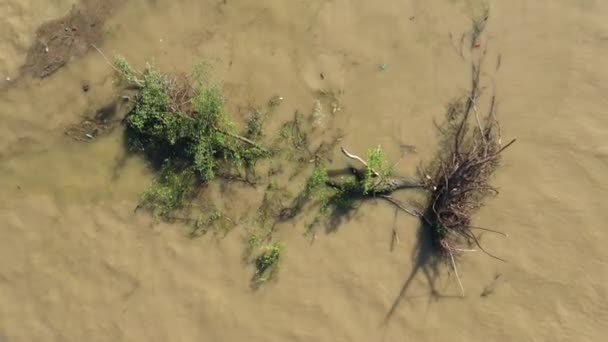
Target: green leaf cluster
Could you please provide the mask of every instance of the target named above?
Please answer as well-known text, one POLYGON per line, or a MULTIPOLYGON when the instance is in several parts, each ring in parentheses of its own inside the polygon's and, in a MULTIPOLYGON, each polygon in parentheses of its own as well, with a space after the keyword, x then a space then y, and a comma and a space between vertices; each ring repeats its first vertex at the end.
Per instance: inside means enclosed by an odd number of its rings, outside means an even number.
POLYGON ((284 252, 285 248, 281 243, 276 242, 271 244, 264 247, 264 251, 255 259, 255 265, 256 271, 254 275, 253 283, 257 284, 268 281, 274 277, 278 271, 282 253, 284 252))
POLYGON ((141 206, 145 207, 153 212, 155 216, 160 217, 166 220, 170 220, 173 212, 187 206, 194 195, 194 191, 195 179, 194 174, 190 171, 176 171, 167 164, 161 171, 160 175, 148 189, 143 193, 142 198, 141 206))
POLYGON ((365 195, 374 193, 374 188, 392 176, 393 172, 393 166, 389 164, 385 154, 381 147, 378 147, 373 149, 368 150, 367 159, 368 167, 364 170, 363 189, 365 195))
MULTIPOLYGON (((144 195, 144 201, 149 204, 156 201, 157 209, 164 213, 179 207, 175 194, 182 190, 169 187, 184 185, 171 178, 193 174, 200 185, 213 180, 221 166, 240 171, 245 167, 252 167, 256 161, 265 156, 265 150, 239 140, 235 124, 231 122, 225 112, 223 95, 220 86, 210 81, 204 65, 197 67, 191 77, 192 84, 186 84, 178 79, 164 74, 149 65, 144 73, 135 72, 123 58, 116 58, 114 67, 123 83, 136 86, 138 90, 134 108, 125 118, 127 129, 128 143, 132 150, 142 151, 152 164, 164 170, 156 183, 144 195), (187 94, 186 98, 179 95, 187 94)), ((191 186, 197 185, 192 181, 191 186)))

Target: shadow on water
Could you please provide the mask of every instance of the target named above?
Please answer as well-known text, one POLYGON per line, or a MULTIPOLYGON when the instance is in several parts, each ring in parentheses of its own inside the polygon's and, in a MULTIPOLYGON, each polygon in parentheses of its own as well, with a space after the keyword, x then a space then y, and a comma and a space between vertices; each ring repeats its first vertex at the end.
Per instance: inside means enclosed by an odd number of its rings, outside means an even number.
POLYGON ((331 212, 330 216, 325 225, 325 229, 326 233, 334 233, 338 231, 340 226, 349 222, 354 219, 357 215, 362 204, 362 203, 353 208, 345 209, 337 208, 331 212))
POLYGON ((437 253, 433 240, 430 228, 425 223, 421 223, 418 227, 416 239, 417 242, 412 253, 413 268, 406 277, 400 290, 393 303, 382 321, 381 326, 386 326, 390 321, 396 312, 399 305, 403 300, 421 297, 422 296, 408 297, 406 295, 413 281, 419 273, 422 273, 427 282, 429 289, 429 300, 428 305, 430 306, 431 300, 436 299, 448 298, 461 299, 461 296, 443 295, 439 293, 437 283, 440 277, 440 272, 439 268, 444 262, 442 256, 437 253))
MULTIPOLYGON (((347 190, 338 192, 330 197, 328 204, 327 202, 329 213, 328 218, 325 223, 325 230, 327 234, 337 232, 340 227, 354 219, 359 213, 360 208, 365 204, 376 199, 365 196, 360 192, 360 189, 352 189, 355 191, 347 190)), ((328 170, 327 174, 330 179, 345 178, 354 176, 357 181, 361 181, 362 174, 350 164, 347 168, 328 170)))

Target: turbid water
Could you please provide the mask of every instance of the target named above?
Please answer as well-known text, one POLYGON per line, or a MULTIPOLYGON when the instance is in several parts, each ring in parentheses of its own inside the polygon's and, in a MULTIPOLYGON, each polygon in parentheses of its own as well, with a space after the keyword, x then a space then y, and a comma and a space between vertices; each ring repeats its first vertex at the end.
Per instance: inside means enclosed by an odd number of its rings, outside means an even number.
MULTIPOLYGON (((278 234, 288 247, 279 277, 256 292, 248 286, 253 267, 242 263, 244 230, 236 229, 224 239, 188 239, 179 225, 156 224, 148 214, 132 211, 153 176, 138 157, 125 160, 120 130, 86 144, 64 137, 63 129, 112 96, 111 70, 97 51, 76 57, 42 81, 19 73, 40 24, 65 15, 72 4, 70 0, 44 1, 2 0, 0 8, 0 341, 559 341, 603 341, 608 325, 607 206, 603 203, 608 194, 608 99, 608 3, 604 1, 490 1, 491 15, 484 40, 490 54, 502 56, 498 73, 490 66, 483 77, 496 87, 503 134, 519 140, 506 154, 494 182, 502 191, 475 216, 477 225, 508 232, 509 239, 483 234, 484 247, 509 261, 504 264, 479 252, 465 254, 458 265, 467 295, 462 299, 455 279, 444 275, 437 281, 442 298, 431 297, 425 276, 418 275, 388 322, 384 320, 414 266, 417 220, 403 215, 398 219, 401 244, 390 250, 394 209, 385 203, 366 203, 356 216, 331 234, 320 233, 313 245, 302 234, 305 228, 300 221, 285 225, 278 234), (84 83, 91 85, 88 92, 81 91, 84 83)), ((342 144, 357 153, 381 144, 392 159, 399 159, 399 144, 416 145, 418 154, 406 154, 397 172, 410 173, 420 161, 430 158, 437 145, 433 120, 442 118, 446 103, 467 91, 468 71, 449 35, 455 43, 484 5, 481 1, 434 0, 430 1, 283 1, 129 0, 104 24, 101 49, 110 55, 118 52, 140 67, 150 60, 165 71, 188 71, 197 61, 208 60, 223 82, 229 109, 239 117, 239 106, 263 102, 276 93, 285 99, 273 125, 290 117, 295 109, 311 110, 318 89, 341 91, 341 108, 335 124, 347 133, 342 144)), ((234 206, 255 206, 244 196, 234 206)))

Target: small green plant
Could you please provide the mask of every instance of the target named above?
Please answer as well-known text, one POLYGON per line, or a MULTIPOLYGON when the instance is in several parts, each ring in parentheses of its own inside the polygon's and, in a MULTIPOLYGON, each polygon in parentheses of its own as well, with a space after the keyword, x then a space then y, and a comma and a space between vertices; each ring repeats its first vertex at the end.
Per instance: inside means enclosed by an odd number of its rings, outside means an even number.
POLYGON ((249 258, 255 250, 257 250, 263 244, 264 238, 263 232, 259 229, 255 229, 255 230, 249 232, 249 234, 247 238, 247 246, 244 254, 246 258, 249 258))
POLYGON ((137 71, 131 68, 128 62, 125 58, 121 56, 117 56, 114 60, 113 65, 114 68, 117 72, 116 76, 116 80, 126 86, 134 86, 143 87, 143 81, 137 77, 137 71))
POLYGON ((247 122, 247 130, 246 134, 249 139, 255 140, 259 140, 263 136, 263 132, 262 128, 263 124, 263 120, 262 116, 258 111, 254 111, 251 116, 247 122))
POLYGON ((279 135, 276 140, 275 144, 279 146, 278 150, 285 152, 288 160, 302 162, 307 157, 306 153, 308 149, 310 142, 307 131, 305 128, 305 122, 303 114, 296 112, 293 119, 283 124, 279 130, 279 135))
POLYGON ((281 256, 285 249, 283 245, 277 242, 264 246, 263 252, 254 260, 256 270, 252 281, 254 285, 258 285, 272 279, 276 274, 280 266, 281 256))
POLYGON ((307 188, 311 191, 315 191, 325 186, 325 184, 329 177, 328 176, 327 169, 322 165, 316 165, 313 171, 307 182, 307 188))
POLYGON ((196 180, 192 172, 188 171, 177 171, 167 164, 163 168, 159 176, 150 187, 143 193, 142 197, 141 206, 152 211, 155 216, 168 220, 172 219, 172 213, 177 210, 185 208, 187 206, 194 195, 194 188, 196 180))
POLYGON ((383 150, 379 147, 369 150, 367 154, 367 160, 368 166, 364 169, 363 190, 364 194, 374 193, 374 188, 392 176, 393 172, 393 168, 388 162, 383 150))
POLYGON ((228 233, 233 226, 233 221, 221 211, 217 208, 213 207, 213 208, 206 212, 200 215, 194 222, 194 226, 190 234, 191 237, 196 237, 204 235, 211 231, 215 234, 220 234, 224 236, 228 233))
POLYGON ((289 207, 284 209, 282 215, 284 219, 289 219, 294 217, 302 211, 306 204, 313 200, 323 200, 326 195, 327 189, 325 184, 328 178, 327 169, 322 165, 316 165, 312 173, 308 178, 303 190, 293 199, 289 207))

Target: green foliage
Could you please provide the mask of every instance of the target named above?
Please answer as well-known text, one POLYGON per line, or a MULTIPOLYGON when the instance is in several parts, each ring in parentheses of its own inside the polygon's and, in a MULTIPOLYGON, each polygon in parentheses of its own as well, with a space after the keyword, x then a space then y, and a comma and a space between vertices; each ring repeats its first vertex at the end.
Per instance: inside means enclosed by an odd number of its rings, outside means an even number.
POLYGON ((118 72, 117 79, 118 82, 125 83, 129 86, 134 85, 141 86, 143 85, 143 81, 139 79, 136 75, 137 72, 133 69, 131 67, 125 58, 121 56, 117 56, 113 63, 114 69, 118 72))
POLYGON ((192 153, 193 155, 193 168, 204 181, 209 181, 213 179, 215 175, 215 159, 213 147, 212 143, 208 137, 199 137, 198 141, 193 147, 192 153))
POLYGON ((155 216, 160 217, 166 220, 171 220, 171 215, 174 211, 186 207, 194 194, 195 178, 192 172, 187 170, 179 172, 167 164, 163 168, 159 176, 150 187, 143 193, 142 198, 141 206, 145 207, 153 212, 155 216))
POLYGON ((319 200, 323 200, 325 197, 328 189, 326 188, 325 184, 328 179, 327 169, 322 165, 316 165, 306 183, 303 190, 293 199, 289 207, 283 210, 283 215, 285 219, 294 217, 300 213, 307 203, 314 199, 319 200))
POLYGON ((247 130, 246 134, 249 139, 255 140, 259 140, 263 135, 262 127, 263 125, 263 120, 262 116, 259 112, 255 111, 251 116, 247 122, 247 130))
POLYGON ((263 251, 255 260, 255 266, 256 270, 252 281, 254 285, 258 285, 262 283, 272 279, 276 274, 280 266, 281 256, 285 249, 283 245, 277 242, 265 246, 263 251))
POLYGON ((221 211, 217 208, 213 207, 213 208, 199 216, 195 221, 193 229, 191 233, 191 237, 196 237, 207 234, 210 231, 212 231, 216 234, 221 234, 225 236, 230 230, 233 227, 232 220, 221 211))
POLYGON ((136 78, 132 69, 125 60, 118 58, 114 64, 121 76, 127 80, 135 79, 142 84, 134 109, 126 118, 127 125, 140 149, 154 152, 159 150, 166 153, 161 157, 181 158, 180 162, 191 166, 205 180, 212 179, 216 171, 218 159, 234 162, 238 166, 251 162, 264 156, 260 149, 245 144, 236 138, 235 126, 228 118, 224 110, 224 100, 220 86, 210 81, 204 66, 198 66, 194 73, 194 85, 193 96, 177 103, 176 94, 190 93, 191 84, 182 84, 152 67, 148 68, 140 80, 136 78), (191 102, 192 106, 185 112, 178 111, 184 103, 191 102))
POLYGON ((328 176, 327 169, 322 165, 317 165, 313 170, 311 175, 308 180, 307 185, 308 189, 312 190, 316 190, 321 188, 325 186, 325 184, 329 177, 328 176))
POLYGON ((379 147, 369 150, 367 154, 367 159, 368 167, 364 170, 363 189, 364 194, 369 194, 374 192, 374 187, 392 176, 393 172, 393 167, 389 165, 383 150, 379 147))
POLYGON ((123 82, 131 85, 135 84, 139 90, 134 108, 126 117, 128 143, 133 150, 142 151, 155 166, 164 165, 158 181, 144 196, 146 203, 156 211, 160 210, 166 217, 169 209, 184 206, 172 202, 177 200, 175 194, 185 192, 181 183, 174 181, 164 173, 177 175, 182 171, 194 175, 204 184, 214 179, 220 166, 235 169, 241 172, 244 167, 253 167, 256 161, 266 156, 265 151, 240 139, 236 131, 236 125, 230 121, 224 110, 224 98, 220 86, 211 80, 206 65, 202 64, 196 67, 191 79, 192 83, 164 74, 149 65, 144 73, 136 72, 123 57, 114 61, 114 67, 123 82), (157 202, 160 209, 151 204, 157 202), (171 189, 172 186, 181 186, 177 189, 171 189))
POLYGON ((293 119, 283 124, 279 131, 279 135, 276 144, 281 146, 280 149, 284 151, 288 148, 289 150, 287 156, 289 160, 303 159, 302 158, 301 154, 306 152, 310 143, 308 135, 304 127, 304 118, 302 114, 298 112, 296 112, 293 119), (300 156, 300 159, 295 157, 300 156))
POLYGON ((163 75, 156 70, 151 69, 143 75, 143 87, 139 93, 137 103, 132 113, 127 116, 127 124, 136 134, 141 136, 141 142, 149 142, 157 144, 165 144, 169 146, 174 146, 190 123, 189 121, 175 113, 171 112, 169 105, 170 100, 164 80, 163 75))
POLYGON ((195 118, 200 128, 212 128, 223 119, 224 109, 223 110, 224 100, 221 90, 218 86, 199 83, 193 102, 193 109, 195 114, 195 118))
POLYGON ((256 230, 252 232, 251 231, 247 239, 247 245, 246 255, 251 255, 251 253, 262 245, 264 236, 260 230, 256 230))
POLYGON ((254 141, 258 141, 264 137, 264 133, 263 128, 264 124, 267 119, 275 110, 282 102, 283 98, 277 95, 275 95, 269 99, 266 105, 264 110, 259 110, 255 108, 250 108, 251 112, 250 116, 247 121, 246 137, 254 141))

